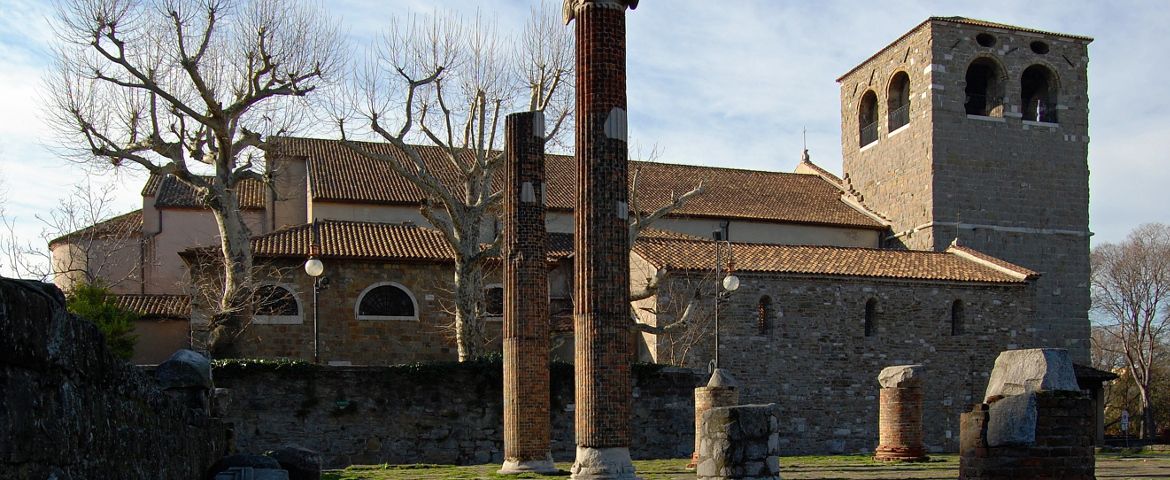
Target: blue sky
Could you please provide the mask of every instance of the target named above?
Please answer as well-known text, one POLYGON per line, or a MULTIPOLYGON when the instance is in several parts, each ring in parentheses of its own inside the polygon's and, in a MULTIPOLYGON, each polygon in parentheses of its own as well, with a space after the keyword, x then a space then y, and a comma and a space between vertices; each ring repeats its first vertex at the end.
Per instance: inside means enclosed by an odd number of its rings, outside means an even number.
MULTIPOLYGON (((964 16, 1095 38, 1089 49, 1090 111, 1091 227, 1095 243, 1122 240, 1131 229, 1144 222, 1170 223, 1170 170, 1164 143, 1170 130, 1170 100, 1163 85, 1170 57, 1161 53, 1170 19, 1170 5, 1163 1, 886 1, 752 1, 646 0, 628 18, 630 135, 636 151, 662 150, 660 161, 771 170, 792 171, 799 159, 804 128, 814 162, 840 173, 839 93, 836 78, 929 16, 964 16)), ((42 1, 0 0, 0 182, 7 191, 6 210, 17 219, 21 236, 35 237, 40 228, 33 215, 50 210, 86 173, 82 167, 54 155, 50 148, 57 140, 44 122, 42 84, 53 34, 47 23, 52 5, 42 1)), ((471 15, 477 10, 498 22, 501 31, 518 30, 535 0, 336 0, 325 3, 357 45, 364 43, 383 29, 391 15, 407 12, 431 13, 435 8, 471 15)), ((119 183, 119 212, 139 208, 140 173, 104 174, 103 179, 119 183)))

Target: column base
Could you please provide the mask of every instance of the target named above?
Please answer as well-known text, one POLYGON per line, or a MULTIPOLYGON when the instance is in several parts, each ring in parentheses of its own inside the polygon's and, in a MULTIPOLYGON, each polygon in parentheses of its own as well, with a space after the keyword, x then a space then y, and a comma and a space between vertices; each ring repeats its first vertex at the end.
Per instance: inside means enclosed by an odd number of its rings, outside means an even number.
POLYGON ((889 447, 879 446, 875 451, 874 460, 879 461, 919 462, 928 461, 929 457, 924 448, 889 447))
POLYGON ((570 478, 574 480, 637 480, 628 447, 599 448, 578 446, 576 452, 576 459, 573 465, 570 478))
POLYGON ((545 459, 537 460, 526 460, 506 459, 503 464, 501 469, 496 473, 506 475, 526 473, 553 474, 561 472, 554 464, 551 453, 547 453, 545 459))

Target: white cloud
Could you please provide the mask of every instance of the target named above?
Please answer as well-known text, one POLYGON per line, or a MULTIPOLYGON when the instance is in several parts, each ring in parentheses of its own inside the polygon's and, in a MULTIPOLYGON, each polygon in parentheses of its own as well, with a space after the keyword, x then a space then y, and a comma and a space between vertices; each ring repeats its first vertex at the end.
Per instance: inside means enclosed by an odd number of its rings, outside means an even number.
MULTIPOLYGON (((657 143, 664 151, 663 161, 709 164, 773 170, 791 170, 798 160, 802 142, 801 130, 806 127, 814 161, 840 173, 839 91, 836 78, 930 16, 960 15, 1041 29, 1097 37, 1090 47, 1090 107, 1091 229, 1097 233, 1094 241, 1122 239, 1133 226, 1150 221, 1170 222, 1169 168, 1163 146, 1170 103, 1161 86, 1170 64, 1156 53, 1170 24, 1170 11, 1163 2, 1124 1, 998 0, 971 2, 911 0, 881 3, 835 0, 813 2, 668 0, 644 2, 628 16, 630 135, 646 149, 657 143)), ((49 192, 63 191, 82 175, 41 146, 53 142, 35 112, 41 109, 34 90, 46 62, 43 43, 51 37, 42 19, 49 13, 42 3, 31 0, 0 0, 0 121, 1 159, 10 190, 19 190, 21 210, 45 211, 55 199, 49 192)), ((478 8, 504 31, 520 29, 534 0, 336 0, 326 4, 358 44, 374 38, 391 16, 413 11, 429 15, 436 7, 473 16, 478 8)), ((126 185, 125 195, 133 199, 139 186, 126 185)))

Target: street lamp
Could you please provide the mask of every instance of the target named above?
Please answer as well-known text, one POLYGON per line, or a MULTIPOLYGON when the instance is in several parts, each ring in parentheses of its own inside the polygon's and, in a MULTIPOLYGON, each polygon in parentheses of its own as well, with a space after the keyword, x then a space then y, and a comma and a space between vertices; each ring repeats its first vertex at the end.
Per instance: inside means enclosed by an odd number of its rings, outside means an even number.
POLYGON ((323 278, 321 276, 324 272, 324 266, 322 261, 318 258, 319 254, 319 245, 315 243, 310 246, 310 256, 304 265, 304 270, 313 280, 313 360, 315 364, 320 364, 319 349, 319 319, 318 296, 322 286, 322 282, 323 278))
POLYGON ((720 280, 717 280, 714 311, 715 335, 715 353, 711 368, 712 373, 719 368, 720 334, 719 311, 719 305, 721 298, 738 289, 741 281, 734 274, 734 262, 731 243, 720 238, 722 232, 716 232, 714 236, 716 249, 715 256, 715 278, 719 279, 723 262, 723 251, 726 250, 728 257, 728 264, 727 275, 720 280), (721 287, 726 293, 720 292, 721 287))

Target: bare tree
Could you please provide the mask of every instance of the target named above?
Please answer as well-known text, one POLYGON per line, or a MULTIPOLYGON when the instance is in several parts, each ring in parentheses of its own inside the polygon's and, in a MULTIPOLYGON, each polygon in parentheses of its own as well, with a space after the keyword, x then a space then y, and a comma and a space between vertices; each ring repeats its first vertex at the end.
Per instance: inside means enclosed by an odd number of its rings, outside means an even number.
MULTIPOLYGON (((559 143, 572 120, 575 53, 571 31, 559 23, 560 5, 543 4, 531 11, 532 18, 518 40, 505 39, 481 16, 468 21, 457 18, 407 18, 394 21, 371 59, 355 80, 352 105, 338 111, 335 118, 345 145, 362 155, 386 162, 394 171, 421 189, 427 197, 420 212, 442 234, 455 253, 454 291, 454 329, 460 361, 480 355, 485 344, 483 300, 484 262, 499 253, 500 232, 490 227, 498 215, 501 192, 492 186, 502 162, 502 116, 517 109, 544 113, 546 142, 559 143), (349 138, 366 130, 404 153, 407 161, 377 152, 349 138), (416 142, 439 148, 442 158, 434 162, 416 142)), ((684 197, 660 212, 634 216, 631 235, 684 202, 684 197)))
POLYGON ((565 30, 550 27, 550 7, 533 11, 534 19, 524 34, 525 41, 508 41, 480 16, 468 21, 457 18, 409 18, 395 20, 356 82, 353 109, 336 117, 345 144, 362 155, 384 161, 427 195, 420 212, 442 235, 455 253, 454 292, 454 327, 459 359, 463 361, 480 355, 487 340, 484 332, 482 292, 485 261, 499 253, 500 232, 491 227, 498 212, 501 192, 492 185, 502 161, 502 114, 522 109, 555 114, 547 137, 556 138, 571 109, 565 104, 572 74, 572 43, 565 30), (353 116, 358 124, 406 154, 406 161, 380 154, 348 139, 353 132, 347 122, 353 116), (443 157, 438 164, 428 161, 417 141, 438 147, 443 157), (519 94, 527 89, 527 99, 519 94))
POLYGON ((268 136, 288 133, 299 126, 304 105, 299 100, 327 83, 344 58, 336 27, 319 5, 289 0, 60 0, 57 5, 57 75, 48 82, 55 122, 61 134, 83 146, 76 153, 79 157, 116 166, 132 164, 157 175, 173 175, 196 190, 217 221, 223 257, 223 287, 212 322, 223 342, 212 346, 213 354, 230 354, 230 341, 239 327, 235 314, 249 296, 251 264, 250 233, 239 210, 238 184, 248 178, 257 178, 261 151, 269 147, 268 136))
POLYGON ((1098 347, 1122 354, 1127 374, 1132 376, 1138 390, 1142 412, 1141 438, 1154 438, 1157 432, 1155 410, 1151 389, 1157 380, 1156 376, 1160 353, 1170 326, 1170 226, 1156 223, 1143 225, 1132 231, 1124 242, 1099 244, 1091 253, 1093 307, 1107 319, 1100 329, 1110 341, 1098 341, 1098 347))
POLYGON ((64 290, 68 291, 72 285, 81 283, 92 284, 99 282, 110 287, 115 287, 134 276, 138 260, 138 242, 134 237, 140 231, 141 217, 135 213, 115 215, 115 184, 109 183, 98 185, 89 180, 73 187, 48 214, 33 217, 41 224, 40 236, 34 241, 20 239, 15 230, 16 218, 7 218, 0 204, 0 221, 8 234, 0 246, 8 269, 19 277, 55 282, 64 290))

